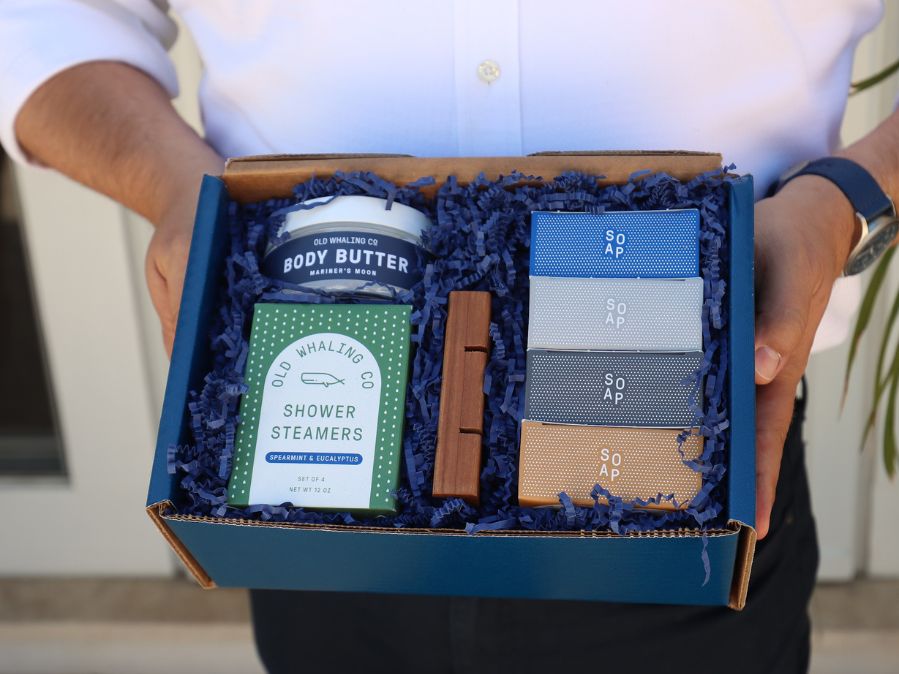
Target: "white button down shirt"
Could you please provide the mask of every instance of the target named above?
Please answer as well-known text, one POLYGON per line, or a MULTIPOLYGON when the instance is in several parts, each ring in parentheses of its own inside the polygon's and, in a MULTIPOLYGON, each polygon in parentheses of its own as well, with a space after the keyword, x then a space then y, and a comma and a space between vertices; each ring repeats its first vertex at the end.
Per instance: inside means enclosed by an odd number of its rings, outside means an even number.
MULTIPOLYGON (((208 141, 224 156, 273 153, 394 152, 435 156, 517 155, 550 149, 683 149, 719 151, 742 172, 754 174, 759 197, 779 174, 801 160, 827 155, 837 146, 855 45, 878 22, 882 9, 880 0, 646 1, 640 4, 583 0, 304 0, 170 0, 197 42, 206 69, 199 94, 208 141)), ((173 96, 177 91, 176 75, 165 51, 176 35, 163 0, 3 0, 0 4, 0 141, 14 158, 25 160, 12 134, 15 115, 34 89, 59 71, 85 61, 105 59, 127 62, 154 76, 173 96)), ((819 348, 842 340, 858 291, 856 284, 839 288, 815 345, 819 348)))

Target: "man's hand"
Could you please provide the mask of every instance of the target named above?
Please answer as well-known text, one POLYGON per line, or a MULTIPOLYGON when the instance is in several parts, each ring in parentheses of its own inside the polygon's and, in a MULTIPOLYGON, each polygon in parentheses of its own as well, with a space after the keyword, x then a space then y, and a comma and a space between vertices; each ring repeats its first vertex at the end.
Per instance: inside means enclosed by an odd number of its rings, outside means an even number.
POLYGON ((207 169, 198 168, 192 178, 193 184, 186 183, 182 192, 174 196, 155 224, 155 230, 148 247, 145 265, 146 280, 150 296, 160 321, 163 341, 167 354, 171 356, 192 233, 195 211, 203 173, 214 175, 221 173, 223 162, 217 158, 211 158, 207 169))
POLYGON ((756 204, 755 247, 757 299, 755 368, 757 389, 757 530, 760 539, 767 535, 784 444, 790 423, 797 386, 805 370, 816 331, 828 302, 834 281, 840 274, 849 253, 856 227, 853 210, 845 196, 831 182, 816 176, 801 176, 788 183, 778 194, 756 204))
POLYGON ((100 61, 82 64, 61 72, 39 87, 24 104, 16 118, 16 135, 24 150, 33 158, 114 199, 147 218, 157 228, 148 251, 146 270, 151 298, 160 318, 166 349, 171 352, 200 181, 204 173, 219 174, 224 160, 178 116, 162 86, 142 72, 122 63, 100 61))
MULTIPOLYGON (((756 263, 757 317, 755 358, 757 393, 757 528, 760 539, 768 533, 784 443, 791 419, 796 390, 806 365, 814 337, 830 295, 834 280, 839 276, 859 234, 853 208, 839 189, 823 177, 805 175, 790 181, 777 195, 756 203, 756 263)), ((897 110, 866 136, 837 154, 857 162, 869 171, 895 203, 899 203, 899 114, 897 110)))

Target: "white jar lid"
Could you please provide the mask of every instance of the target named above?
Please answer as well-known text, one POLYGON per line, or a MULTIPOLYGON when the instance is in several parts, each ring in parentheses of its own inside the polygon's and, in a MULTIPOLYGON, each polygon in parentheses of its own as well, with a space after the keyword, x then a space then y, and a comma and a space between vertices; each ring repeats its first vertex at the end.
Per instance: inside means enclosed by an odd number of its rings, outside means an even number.
POLYGON ((386 209, 387 200, 368 196, 356 195, 334 197, 323 197, 307 200, 302 204, 312 204, 328 202, 310 209, 301 209, 288 212, 280 233, 291 233, 318 225, 332 225, 345 223, 349 226, 356 224, 377 225, 398 230, 419 240, 424 230, 432 224, 425 214, 416 209, 394 201, 390 209, 386 209))

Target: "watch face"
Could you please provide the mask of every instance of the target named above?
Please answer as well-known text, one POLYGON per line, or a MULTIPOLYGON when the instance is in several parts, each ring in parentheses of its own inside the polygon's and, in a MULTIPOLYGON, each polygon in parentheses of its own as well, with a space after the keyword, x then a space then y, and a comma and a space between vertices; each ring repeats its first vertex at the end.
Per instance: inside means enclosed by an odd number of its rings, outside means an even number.
POLYGON ((892 243, 899 233, 899 220, 892 220, 872 233, 853 257, 848 261, 845 274, 850 275, 859 273, 871 265, 892 243))

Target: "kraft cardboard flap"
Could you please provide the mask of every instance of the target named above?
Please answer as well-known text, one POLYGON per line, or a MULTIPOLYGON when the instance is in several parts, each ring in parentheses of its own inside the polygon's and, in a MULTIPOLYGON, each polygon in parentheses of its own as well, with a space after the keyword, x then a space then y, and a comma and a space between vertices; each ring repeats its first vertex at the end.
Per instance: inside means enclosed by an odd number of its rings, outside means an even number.
POLYGON ((148 515, 169 545, 188 571, 203 589, 215 589, 216 584, 182 542, 171 530, 165 520, 165 514, 173 509, 172 501, 164 501, 147 506, 146 511, 148 515))
POLYGON ((754 527, 731 519, 728 523, 728 527, 736 530, 739 536, 728 604, 729 608, 740 611, 745 608, 757 540, 757 533, 754 527))
POLYGON ((438 183, 453 175, 463 184, 483 173, 490 179, 514 171, 548 179, 569 171, 579 171, 604 177, 601 184, 625 183, 632 174, 641 171, 664 172, 682 180, 688 180, 702 173, 720 168, 722 161, 721 154, 678 151, 652 152, 645 151, 597 152, 590 151, 560 152, 553 151, 520 157, 413 157, 405 155, 347 154, 253 156, 229 159, 222 177, 228 188, 231 198, 241 202, 252 202, 274 197, 290 197, 293 186, 312 177, 329 177, 336 172, 371 171, 400 185, 409 184, 423 177, 432 176, 438 183))

